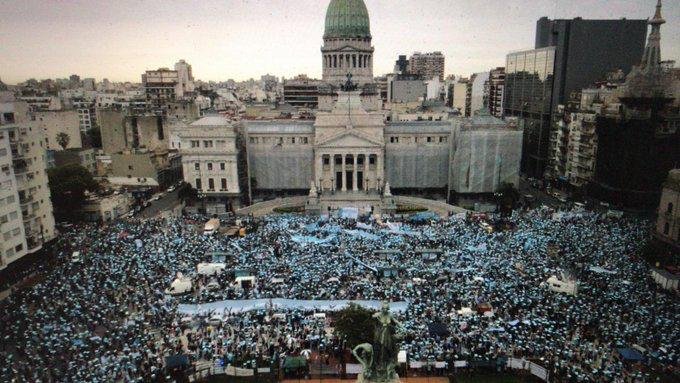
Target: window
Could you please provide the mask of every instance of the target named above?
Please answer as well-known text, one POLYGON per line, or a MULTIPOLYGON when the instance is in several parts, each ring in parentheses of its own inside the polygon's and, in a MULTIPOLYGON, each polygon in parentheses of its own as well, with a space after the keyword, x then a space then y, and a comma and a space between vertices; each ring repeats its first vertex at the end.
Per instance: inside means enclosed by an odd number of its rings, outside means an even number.
POLYGON ((209 140, 204 140, 203 143, 204 148, 212 148, 213 146, 213 141, 209 140))
POLYGON ((211 171, 213 170, 213 165, 212 163, 208 163, 207 166, 208 170, 211 171))
POLYGON ((12 235, 10 231, 8 231, 3 234, 3 237, 5 241, 6 241, 10 239, 12 235))
POLYGON ((302 137, 301 140, 303 144, 308 144, 308 137, 302 137))
POLYGON ((16 246, 15 249, 16 252, 19 252, 23 250, 23 244, 20 244, 16 246))
POLYGON ((12 230, 12 236, 16 236, 20 235, 21 231, 20 228, 16 228, 12 230))
POLYGON ((447 138, 449 138, 445 136, 441 136, 440 138, 439 136, 439 142, 441 143, 445 143, 447 142, 447 138))
POLYGON ((18 218, 18 212, 16 211, 14 211, 9 214, 9 218, 10 220, 14 220, 18 218))
POLYGON ((674 207, 673 203, 668 203, 667 208, 667 214, 671 214, 673 213, 673 209, 674 207))
POLYGON ((7 150, 5 148, 1 148, 3 149, 0 149, 0 157, 5 157, 3 156, 7 155, 7 150))
POLYGON ((221 190, 227 190, 227 182, 226 178, 222 178, 221 181, 221 190))
POLYGON ((357 165, 363 165, 364 163, 364 156, 358 156, 357 159, 357 165))
POLYGON ((194 169, 196 170, 200 170, 200 163, 196 162, 195 164, 194 162, 194 169))
POLYGON ((128 168, 129 170, 133 170, 133 166, 131 165, 129 165, 128 168))
POLYGON ((0 224, 4 224, 8 222, 9 221, 8 216, 9 215, 2 215, 4 216, 0 216, 0 224))
POLYGON ((226 170, 226 164, 224 163, 220 163, 220 170, 226 170))
POLYGON ((255 137, 251 137, 250 136, 249 141, 251 144, 255 144, 256 142, 255 137))
POLYGON ((291 139, 291 143, 294 144, 295 144, 296 140, 295 141, 295 137, 292 137, 291 139))
POLYGON ((197 190, 201 190, 202 188, 202 183, 200 178, 196 178, 198 179, 195 179, 195 187, 197 190))
POLYGON ((209 190, 214 190, 214 179, 212 178, 210 178, 208 179, 209 183, 209 190))
POLYGON ((200 141, 196 140, 191 140, 191 148, 196 148, 200 147, 200 141))
POLYGON ((323 159, 323 165, 329 165, 330 163, 330 157, 326 156, 324 156, 323 159))
POLYGON ((376 163, 376 157, 374 156, 370 156, 369 159, 369 165, 375 165, 376 163))
POLYGON ((668 235, 670 230, 670 228, 669 223, 665 223, 663 233, 664 231, 664 235, 668 235))
POLYGON ((430 143, 434 140, 431 139, 433 138, 429 136, 427 138, 427 142, 430 143))
POLYGON ((336 156, 335 159, 335 165, 342 165, 342 156, 336 156))

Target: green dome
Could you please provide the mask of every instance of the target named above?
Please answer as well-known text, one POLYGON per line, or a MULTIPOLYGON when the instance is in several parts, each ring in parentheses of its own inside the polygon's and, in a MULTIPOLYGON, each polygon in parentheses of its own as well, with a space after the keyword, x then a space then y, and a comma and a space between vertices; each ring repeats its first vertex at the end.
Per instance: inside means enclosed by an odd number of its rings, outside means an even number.
POLYGON ((370 22, 367 8, 363 0, 331 0, 326 13, 324 38, 343 38, 370 37, 370 22))

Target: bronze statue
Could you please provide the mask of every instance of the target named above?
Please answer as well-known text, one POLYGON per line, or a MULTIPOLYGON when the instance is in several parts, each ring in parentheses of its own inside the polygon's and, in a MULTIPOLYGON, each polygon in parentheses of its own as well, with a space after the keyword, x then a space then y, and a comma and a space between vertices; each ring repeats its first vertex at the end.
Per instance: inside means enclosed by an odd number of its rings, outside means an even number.
POLYGON ((399 378, 396 372, 398 350, 397 343, 398 337, 395 331, 402 325, 389 313, 389 306, 388 302, 383 302, 381 310, 372 316, 378 320, 374 332, 373 345, 366 343, 360 344, 351 351, 363 367, 364 371, 359 377, 358 382, 372 383, 375 382, 398 382, 399 378))

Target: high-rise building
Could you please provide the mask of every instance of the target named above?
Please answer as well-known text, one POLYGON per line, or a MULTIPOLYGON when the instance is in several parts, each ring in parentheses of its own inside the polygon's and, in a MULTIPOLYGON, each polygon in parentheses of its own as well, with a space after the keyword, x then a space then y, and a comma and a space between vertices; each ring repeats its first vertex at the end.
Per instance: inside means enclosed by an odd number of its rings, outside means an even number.
POLYGON ((548 47, 539 49, 509 53, 506 62, 506 80, 504 100, 504 112, 506 116, 517 116, 524 119, 524 137, 522 161, 522 171, 527 174, 538 177, 542 176, 547 158, 552 111, 551 106, 554 70, 555 47, 548 47))
POLYGON ((489 71, 472 74, 470 83, 468 83, 469 87, 469 92, 466 96, 466 115, 473 116, 478 111, 487 107, 488 103, 488 89, 489 71))
POLYGON ((40 249, 44 243, 53 239, 55 235, 55 225, 46 169, 44 148, 41 129, 35 126, 28 116, 28 104, 19 101, 0 102, 0 246, 0 269, 6 268, 8 264, 40 249))
POLYGON ((290 80, 285 80, 283 87, 284 102, 296 107, 315 109, 318 105, 320 80, 312 79, 302 74, 290 80))
POLYGON ((182 98, 187 97, 191 95, 195 92, 195 87, 194 80, 192 72, 192 67, 183 59, 175 64, 175 70, 177 73, 178 83, 177 81, 176 98, 182 98))
POLYGON ((177 90, 179 82, 179 76, 178 71, 165 68, 160 68, 157 70, 150 70, 145 72, 142 76, 142 83, 146 96, 147 102, 151 108, 162 108, 168 101, 174 101, 177 97, 177 90))
POLYGON ((440 52, 422 53, 416 52, 408 59, 408 72, 411 74, 417 74, 423 76, 424 79, 431 79, 435 77, 438 77, 440 81, 444 81, 445 56, 440 52))
POLYGON ((361 87, 366 84, 373 84, 373 58, 374 48, 371 44, 372 40, 370 29, 370 21, 367 8, 363 0, 331 0, 326 12, 325 30, 323 38, 324 43, 321 49, 322 55, 322 78, 324 82, 336 87, 343 85, 347 80, 347 75, 351 74, 353 83, 361 87))
POLYGON ((498 67, 491 70, 488 82, 488 108, 492 116, 501 117, 503 114, 503 98, 505 82, 505 67, 498 67))
POLYGON ((570 94, 605 78, 606 74, 619 68, 627 73, 638 60, 643 50, 646 31, 645 20, 584 20, 580 18, 569 20, 553 20, 542 18, 537 21, 535 49, 507 54, 503 108, 505 116, 517 116, 525 119, 522 171, 532 176, 543 177, 548 158, 549 137, 552 117, 558 105, 569 99, 570 94))

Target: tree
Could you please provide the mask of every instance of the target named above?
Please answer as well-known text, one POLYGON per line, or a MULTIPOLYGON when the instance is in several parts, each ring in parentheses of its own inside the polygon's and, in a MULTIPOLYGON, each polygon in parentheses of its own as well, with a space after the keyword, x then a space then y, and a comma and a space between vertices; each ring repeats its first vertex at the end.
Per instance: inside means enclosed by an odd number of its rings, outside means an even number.
POLYGON ((373 343, 373 332, 376 324, 375 320, 372 316, 374 312, 351 302, 348 307, 337 312, 335 323, 335 331, 340 338, 345 340, 345 344, 346 348, 351 349, 362 343, 373 343))
POLYGON ((499 200, 498 200, 500 211, 502 217, 507 217, 511 216, 512 212, 520 198, 520 194, 517 188, 511 183, 503 183, 499 188, 497 192, 499 200))
POLYGON ((80 215, 80 211, 83 205, 86 191, 93 192, 98 190, 98 185, 89 172, 82 166, 74 164, 48 169, 48 175, 52 201, 56 218, 59 220, 77 220, 80 215))
POLYGON ((87 138, 91 146, 95 148, 102 148, 102 141, 101 132, 99 127, 93 127, 93 128, 89 130, 86 132, 87 138))
POLYGON ((56 139, 57 143, 61 146, 64 151, 68 145, 70 141, 70 136, 63 132, 61 132, 57 134, 56 139))

